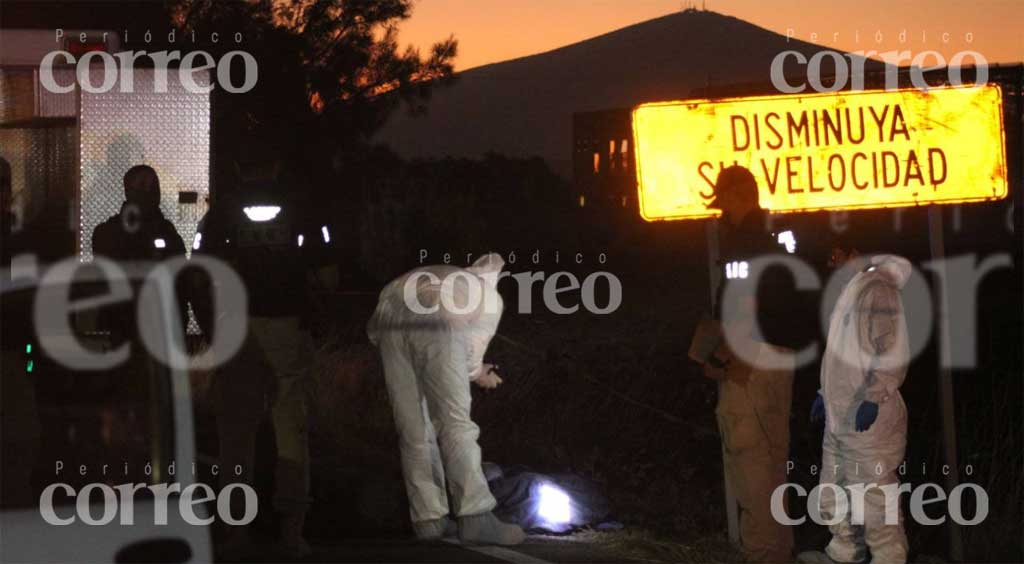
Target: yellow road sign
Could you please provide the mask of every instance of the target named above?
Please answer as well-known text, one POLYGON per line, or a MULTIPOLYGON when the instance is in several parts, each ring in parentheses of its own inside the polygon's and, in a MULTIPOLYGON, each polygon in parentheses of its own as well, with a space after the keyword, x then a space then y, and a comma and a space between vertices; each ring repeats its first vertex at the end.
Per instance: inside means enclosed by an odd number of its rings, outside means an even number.
POLYGON ((657 103, 640 105, 632 112, 641 216, 648 221, 710 217, 720 213, 705 206, 712 198, 714 182, 720 169, 737 163, 748 168, 758 181, 761 207, 777 212, 877 208, 998 200, 1008 194, 1001 89, 996 84, 977 87, 946 87, 927 90, 869 91, 657 103))

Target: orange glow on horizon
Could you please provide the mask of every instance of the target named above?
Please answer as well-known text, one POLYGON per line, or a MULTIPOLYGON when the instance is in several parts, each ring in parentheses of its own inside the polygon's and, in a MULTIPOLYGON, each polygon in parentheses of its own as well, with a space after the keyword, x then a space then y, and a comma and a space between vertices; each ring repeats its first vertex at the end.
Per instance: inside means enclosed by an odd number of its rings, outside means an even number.
POLYGON ((846 3, 815 3, 812 10, 805 1, 791 0, 768 2, 761 0, 646 0, 642 1, 546 0, 520 0, 516 2, 480 2, 476 0, 417 0, 410 19, 400 24, 400 40, 425 52, 435 42, 454 34, 461 44, 456 65, 458 71, 550 50, 648 20, 675 13, 688 4, 735 17, 775 32, 833 49, 849 51, 936 50, 949 59, 954 53, 971 48, 983 54, 991 62, 1011 63, 1024 60, 1024 37, 1016 23, 1024 20, 1024 2, 993 0, 966 2, 962 0, 864 0, 846 3), (875 34, 881 32, 881 41, 876 41, 875 34))

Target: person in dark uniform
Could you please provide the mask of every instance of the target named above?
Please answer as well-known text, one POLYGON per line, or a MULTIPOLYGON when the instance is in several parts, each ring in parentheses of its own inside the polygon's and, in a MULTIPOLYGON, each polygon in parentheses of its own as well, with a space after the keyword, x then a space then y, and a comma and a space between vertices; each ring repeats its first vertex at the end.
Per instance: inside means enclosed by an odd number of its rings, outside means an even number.
MULTIPOLYGON (((222 474, 224 481, 252 483, 257 430, 267 403, 270 407, 277 451, 273 505, 280 515, 281 547, 288 558, 300 558, 311 553, 303 534, 305 516, 311 503, 308 434, 308 419, 312 380, 311 367, 312 341, 308 328, 313 288, 332 290, 337 286, 337 267, 330 262, 331 231, 327 221, 317 221, 313 210, 295 197, 298 186, 278 180, 277 167, 253 166, 243 169, 246 175, 232 192, 215 200, 200 225, 193 252, 210 255, 228 263, 240 276, 248 293, 248 312, 223 312, 230 316, 248 315, 247 336, 241 350, 217 371, 213 385, 217 414, 222 474), (229 470, 239 466, 241 476, 229 470)), ((252 548, 247 529, 232 526, 220 552, 227 556, 244 554, 252 548)), ((196 310, 198 323, 205 334, 212 335, 222 320, 214 318, 212 300, 198 299, 196 310)), ((199 295, 212 297, 215 280, 201 281, 199 295)))
POLYGON ((148 165, 137 165, 128 170, 124 177, 125 200, 118 214, 113 215, 94 229, 92 239, 93 253, 116 260, 127 261, 162 260, 186 253, 184 243, 173 224, 165 218, 160 208, 160 182, 156 171, 148 165))
MULTIPOLYGON (((5 291, 0 297, 0 356, 0 442, 0 509, 31 507, 39 502, 32 489, 32 472, 39 449, 41 431, 32 374, 27 373, 25 356, 27 344, 34 340, 34 332, 31 326, 33 291, 5 291)), ((12 257, 29 250, 25 239, 15 232, 14 227, 18 220, 12 209, 12 171, 8 162, 0 157, 0 201, 2 208, 0 219, 0 267, 4 275, 3 286, 13 283, 10 271, 12 257)))
MULTIPOLYGON (((154 263, 185 255, 185 244, 173 224, 167 220, 160 209, 160 186, 158 174, 151 166, 137 165, 128 170, 124 176, 124 188, 125 200, 118 214, 113 215, 95 228, 92 237, 92 253, 124 264, 137 264, 154 263)), ((136 335, 134 304, 115 307, 105 312, 104 317, 115 342, 136 335)), ((182 329, 188 325, 187 298, 179 282, 177 294, 178 312, 182 329)))
POLYGON ((765 211, 759 207, 757 183, 748 169, 738 166, 722 169, 716 181, 715 198, 709 206, 722 210, 720 249, 722 278, 716 302, 716 317, 730 337, 720 344, 705 367, 705 375, 720 382, 716 412, 725 454, 725 473, 740 506, 740 538, 746 558, 751 562, 792 562, 793 535, 791 529, 772 518, 770 502, 774 490, 785 482, 789 442, 789 420, 793 377, 792 354, 794 343, 793 319, 785 313, 793 304, 786 299, 792 286, 784 274, 773 267, 757 274, 752 263, 755 259, 786 251, 767 230, 765 211))

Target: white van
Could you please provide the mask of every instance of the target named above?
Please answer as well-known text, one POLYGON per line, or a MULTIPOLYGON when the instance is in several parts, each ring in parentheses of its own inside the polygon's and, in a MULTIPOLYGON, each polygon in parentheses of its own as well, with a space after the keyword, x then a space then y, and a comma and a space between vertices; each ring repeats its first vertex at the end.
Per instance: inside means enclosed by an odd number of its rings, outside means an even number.
MULTIPOLYGON (((185 500, 186 513, 182 511, 182 493, 204 478, 195 451, 190 385, 187 371, 168 368, 145 347, 132 342, 128 360, 108 370, 85 370, 67 366, 77 364, 76 354, 110 352, 112 339, 109 333, 91 333, 92 319, 88 314, 73 315, 74 341, 67 340, 65 345, 39 342, 29 324, 18 325, 17 312, 29 311, 33 292, 31 288, 20 291, 6 291, 2 297, 5 321, 2 379, 2 425, 0 429, 4 455, 0 461, 0 562, 208 562, 213 559, 209 526, 204 523, 214 511, 210 502, 202 503, 202 494, 185 500)), ((107 292, 96 283, 74 283, 69 290, 76 300, 107 292)), ((182 346, 172 331, 162 331, 162 347, 182 346)), ((172 296, 162 296, 157 302, 143 305, 173 311, 172 296)))
MULTIPOLYGON (((42 346, 32 320, 35 280, 22 290, 14 289, 7 265, 12 244, 36 259, 40 276, 59 261, 80 263, 86 271, 92 258, 90 238, 94 227, 119 211, 123 195, 121 179, 130 166, 146 163, 156 169, 161 179, 161 210, 188 243, 205 208, 210 186, 210 95, 191 93, 172 80, 167 93, 154 91, 152 69, 139 71, 135 93, 87 93, 77 87, 66 93, 48 92, 39 82, 39 64, 49 50, 83 48, 118 52, 117 33, 67 31, 70 38, 85 35, 91 40, 82 46, 55 44, 52 30, 0 30, 0 158, 12 192, 4 195, 4 213, 11 212, 14 235, 3 237, 4 257, 0 309, 4 310, 0 335, 3 360, 0 376, 0 562, 207 562, 212 560, 209 526, 187 523, 178 503, 184 495, 172 492, 162 504, 161 487, 185 488, 204 479, 196 456, 188 373, 168 369, 143 347, 135 346, 128 360, 106 371, 68 368, 82 352, 42 346)), ((82 343, 93 351, 112 347, 112 336, 95 330, 84 313, 75 316, 66 344, 82 343)), ((72 284, 71 293, 81 296, 102 294, 95 281, 72 284)), ((199 519, 214 510, 209 503, 189 505, 199 519)), ((74 82, 73 68, 58 68, 62 84, 74 82)))

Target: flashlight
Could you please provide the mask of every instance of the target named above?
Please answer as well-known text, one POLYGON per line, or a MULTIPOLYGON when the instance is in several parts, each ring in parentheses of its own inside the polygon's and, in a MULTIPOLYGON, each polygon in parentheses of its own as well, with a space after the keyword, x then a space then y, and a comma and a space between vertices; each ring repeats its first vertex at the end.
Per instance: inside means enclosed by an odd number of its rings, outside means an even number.
POLYGON ((244 207, 243 211, 249 220, 255 222, 260 222, 269 221, 275 218, 281 210, 281 206, 270 206, 263 205, 259 206, 252 206, 244 207))
POLYGON ((550 484, 545 483, 540 485, 538 493, 537 515, 544 521, 552 525, 567 525, 571 520, 571 502, 569 496, 562 489, 550 484))

